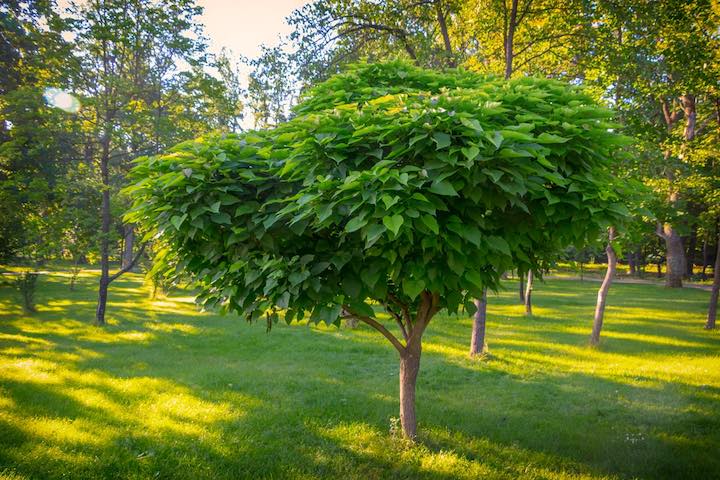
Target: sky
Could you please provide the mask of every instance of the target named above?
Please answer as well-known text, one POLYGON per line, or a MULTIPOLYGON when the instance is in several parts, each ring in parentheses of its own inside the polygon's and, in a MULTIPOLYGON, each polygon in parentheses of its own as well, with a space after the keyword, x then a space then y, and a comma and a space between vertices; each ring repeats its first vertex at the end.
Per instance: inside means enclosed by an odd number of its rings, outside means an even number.
POLYGON ((290 33, 290 28, 285 22, 285 18, 295 9, 307 3, 309 0, 198 0, 198 4, 204 8, 204 12, 199 21, 205 25, 205 32, 208 38, 211 51, 217 53, 224 47, 230 49, 235 56, 240 55, 253 58, 260 54, 260 44, 275 45, 280 36, 290 33))
MULTIPOLYGON (((258 56, 261 52, 260 48, 262 44, 273 45, 278 42, 279 37, 290 33, 290 27, 286 24, 285 19, 295 9, 309 2, 309 0, 197 0, 197 4, 203 7, 204 11, 199 20, 205 27, 205 33, 208 38, 210 50, 214 53, 218 53, 225 47, 232 51, 235 57, 242 56, 252 58, 258 56)), ((62 10, 68 6, 70 0, 59 0, 58 5, 62 10)))
MULTIPOLYGON (((204 33, 208 40, 209 50, 213 53, 219 53, 224 47, 231 51, 231 58, 237 59, 241 56, 252 58, 257 57, 261 52, 261 44, 272 46, 278 43, 280 37, 289 34, 291 29, 284 20, 293 11, 311 0, 196 0, 198 5, 203 7, 203 13, 198 21, 204 25, 204 33)), ((239 64, 241 77, 245 81, 250 69, 246 65, 239 64)), ((242 122, 244 128, 252 128, 250 116, 245 116, 242 122)), ((57 0, 61 10, 68 6, 70 0, 57 0)), ((177 67, 183 69, 182 64, 177 67)))

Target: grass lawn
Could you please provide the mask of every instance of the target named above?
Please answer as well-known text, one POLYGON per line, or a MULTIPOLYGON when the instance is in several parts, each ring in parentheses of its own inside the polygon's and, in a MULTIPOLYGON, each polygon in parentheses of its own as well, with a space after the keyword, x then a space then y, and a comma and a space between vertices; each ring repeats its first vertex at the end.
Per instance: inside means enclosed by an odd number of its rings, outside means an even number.
POLYGON ((513 282, 498 296, 490 295, 488 335, 491 357, 480 361, 467 358, 471 319, 438 315, 427 330, 418 388, 419 445, 410 447, 391 433, 398 410, 398 357, 384 337, 362 326, 354 330, 279 324, 269 335, 262 324, 248 325, 237 317, 199 313, 185 292, 151 301, 139 275, 127 275, 112 285, 107 329, 93 327, 96 275, 87 274, 72 293, 61 275, 43 275, 38 295, 39 313, 32 317, 23 315, 9 287, 0 287, 0 478, 155 478, 178 479, 225 478, 394 478, 531 478, 536 479, 617 478, 720 479, 720 334, 702 330, 709 292, 694 289, 670 290, 654 285, 613 285, 600 349, 586 347, 598 283, 555 280, 535 286, 535 318, 524 318, 513 282))

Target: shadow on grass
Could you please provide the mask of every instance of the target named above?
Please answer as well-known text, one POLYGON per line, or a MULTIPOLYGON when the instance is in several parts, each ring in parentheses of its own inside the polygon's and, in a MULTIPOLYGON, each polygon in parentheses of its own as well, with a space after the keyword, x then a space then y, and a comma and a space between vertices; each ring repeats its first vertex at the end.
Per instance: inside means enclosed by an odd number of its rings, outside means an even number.
MULTIPOLYGON (((389 346, 366 328, 350 331, 295 326, 278 328, 268 335, 260 325, 244 326, 239 318, 199 315, 189 305, 147 302, 146 293, 129 280, 112 293, 110 318, 123 320, 102 330, 89 326, 95 304, 80 292, 65 305, 62 290, 46 292, 47 309, 35 320, 6 314, 0 322, 0 358, 4 363, 0 375, 0 466, 29 477, 122 478, 514 478, 594 478, 611 475, 623 478, 715 478, 720 470, 717 452, 720 439, 720 389, 715 384, 700 388, 679 378, 670 380, 630 369, 580 373, 564 367, 580 362, 631 361, 649 350, 666 356, 711 354, 718 338, 685 333, 681 347, 656 342, 657 338, 672 335, 676 329, 643 331, 644 337, 617 337, 618 333, 639 334, 640 322, 608 324, 609 339, 600 351, 587 350, 577 322, 553 329, 563 319, 491 316, 489 337, 494 353, 488 362, 474 362, 464 357, 470 320, 440 318, 431 325, 418 386, 421 444, 411 449, 389 435, 390 418, 397 416, 397 359, 389 346)), ((498 306, 513 307, 510 298, 499 297, 498 306)))

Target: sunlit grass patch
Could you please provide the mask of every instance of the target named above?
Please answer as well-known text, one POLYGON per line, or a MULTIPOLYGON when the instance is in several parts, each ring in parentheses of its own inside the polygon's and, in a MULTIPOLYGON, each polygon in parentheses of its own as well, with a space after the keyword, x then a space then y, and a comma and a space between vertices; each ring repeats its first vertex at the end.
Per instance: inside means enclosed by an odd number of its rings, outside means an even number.
POLYGON ((412 447, 392 433, 397 420, 398 366, 395 352, 379 334, 362 325, 355 329, 279 323, 268 334, 264 324, 249 325, 241 318, 200 312, 186 291, 152 300, 138 275, 123 276, 111 290, 107 328, 93 327, 96 272, 90 272, 72 293, 62 275, 40 276, 39 313, 29 317, 16 308, 15 291, 0 287, 0 478, 390 478, 547 478, 551 479, 650 478, 715 478, 720 470, 720 334, 701 329, 708 293, 696 290, 670 291, 655 285, 613 285, 600 348, 590 349, 588 343, 597 283, 556 280, 536 284, 534 316, 526 317, 517 297, 517 283, 509 280, 507 289, 489 296, 488 357, 476 361, 467 357, 471 320, 468 316, 439 314, 429 326, 418 384, 419 444, 412 447))

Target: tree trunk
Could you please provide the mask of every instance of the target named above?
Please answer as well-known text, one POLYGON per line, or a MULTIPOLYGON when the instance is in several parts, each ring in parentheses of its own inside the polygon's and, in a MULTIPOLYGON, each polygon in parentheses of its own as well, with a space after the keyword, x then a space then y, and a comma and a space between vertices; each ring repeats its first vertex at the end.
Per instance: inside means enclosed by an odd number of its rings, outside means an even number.
POLYGON ((628 271, 628 275, 634 276, 637 272, 637 259, 635 255, 635 252, 631 252, 627 254, 628 266, 629 267, 628 271))
POLYGON ((520 272, 518 272, 519 280, 519 296, 520 302, 524 304, 525 300, 525 292, 524 275, 520 272))
POLYGON ((403 336, 406 340, 405 346, 381 323, 370 317, 356 314, 349 306, 345 305, 343 307, 348 316, 352 316, 367 324, 382 334, 395 348, 398 352, 400 357, 399 382, 400 398, 400 419, 404 437, 411 441, 415 440, 417 433, 417 425, 415 409, 415 394, 416 382, 420 364, 422 337, 425 330, 433 317, 439 310, 439 295, 425 290, 421 292, 420 302, 414 322, 411 320, 407 305, 398 302, 390 295, 387 301, 397 304, 404 310, 397 320, 403 330, 403 336))
POLYGON ((720 237, 719 235, 717 245, 716 254, 713 272, 713 278, 714 278, 712 287, 707 319, 705 327, 707 329, 714 329, 716 324, 718 300, 720 292, 720 237))
POLYGON ((505 73, 504 78, 508 80, 511 76, 513 71, 514 47, 514 39, 515 29, 517 25, 517 20, 518 0, 511 0, 511 9, 509 18, 506 22, 505 29, 505 40, 504 44, 505 56, 505 73))
POLYGON ((135 238, 134 225, 130 224, 126 224, 124 227, 124 246, 122 258, 121 268, 127 268, 131 263, 133 259, 134 242, 135 238))
POLYGON ((694 95, 690 94, 686 94, 680 97, 683 111, 685 115, 686 124, 684 129, 683 136, 686 141, 691 141, 695 138, 696 128, 696 101, 694 95))
POLYGON ((447 64, 451 67, 455 67, 455 62, 452 55, 452 48, 447 26, 445 14, 443 11, 443 5, 441 0, 435 0, 435 3, 437 19, 441 34, 443 38, 445 53, 447 57, 447 64))
POLYGON ((531 269, 527 275, 527 285, 524 298, 525 312, 527 316, 532 316, 532 295, 534 275, 531 269))
POLYGON ((487 307, 487 289, 483 289, 483 294, 481 299, 475 299, 475 305, 477 309, 474 318, 471 338, 470 353, 471 356, 475 356, 485 352, 486 313, 487 307))
POLYGON ((666 245, 667 265, 666 279, 665 286, 672 288, 682 288, 683 284, 683 277, 686 271, 686 264, 685 253, 681 237, 673 227, 669 224, 663 225, 663 236, 666 245))
POLYGON ((615 237, 615 231, 613 227, 610 227, 608 234, 609 241, 606 247, 606 251, 608 260, 608 267, 605 276, 598 293, 592 332, 590 341, 591 345, 598 345, 603 322, 605 306, 606 306, 607 295, 611 286, 613 278, 616 272, 617 258, 614 248, 612 246, 612 242, 615 237))
POLYGON ((701 277, 704 282, 707 278, 706 271, 708 263, 708 247, 707 236, 706 236, 703 241, 702 258, 702 266, 701 277))
POLYGON ((697 244, 697 227, 693 226, 688 242, 686 253, 686 275, 689 279, 694 274, 695 252, 697 244))
MULTIPOLYGON (((681 288, 683 276, 686 271, 685 253, 681 238, 671 224, 665 222, 664 226, 658 225, 657 234, 665 240, 667 263, 666 286, 672 288, 681 288)), ((695 115, 694 96, 684 94, 681 98, 682 110, 671 111, 671 107, 667 100, 662 101, 663 113, 668 134, 671 134, 673 127, 684 113, 686 117, 686 124, 683 136, 686 143, 694 138, 695 128, 695 115)), ((679 194, 675 187, 675 174, 670 161, 672 154, 669 150, 664 151, 665 175, 669 184, 668 204, 677 210, 679 206, 679 194)))
POLYGON ((417 433, 417 424, 415 408, 415 398, 416 382, 420 366, 421 348, 421 337, 414 342, 409 342, 404 352, 400 353, 400 371, 399 375, 400 387, 400 417, 403 434, 408 440, 415 440, 417 433))
POLYGON ((100 326, 105 325, 105 314, 107 299, 107 294, 109 283, 109 238, 111 222, 110 213, 109 167, 110 140, 106 132, 102 142, 101 171, 101 177, 103 190, 102 195, 101 213, 102 217, 100 247, 101 275, 99 283, 98 296, 95 324, 100 326))

